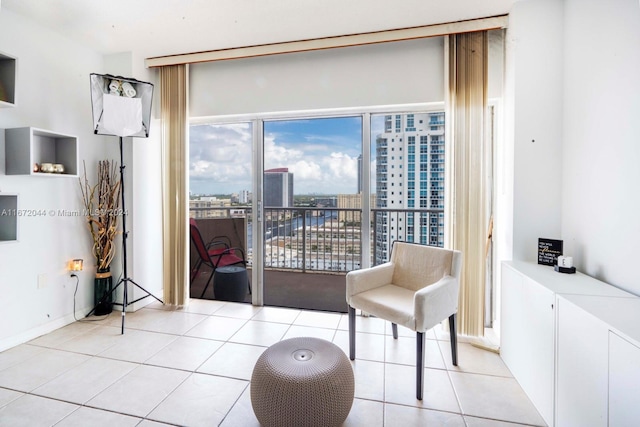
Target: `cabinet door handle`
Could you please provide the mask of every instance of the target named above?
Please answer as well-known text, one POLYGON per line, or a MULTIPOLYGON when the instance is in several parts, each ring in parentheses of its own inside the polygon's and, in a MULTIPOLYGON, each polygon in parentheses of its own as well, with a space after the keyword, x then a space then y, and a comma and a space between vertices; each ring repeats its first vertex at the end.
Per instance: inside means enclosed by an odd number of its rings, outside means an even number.
POLYGON ((553 311, 554 307, 554 304, 551 304, 551 308, 553 311))

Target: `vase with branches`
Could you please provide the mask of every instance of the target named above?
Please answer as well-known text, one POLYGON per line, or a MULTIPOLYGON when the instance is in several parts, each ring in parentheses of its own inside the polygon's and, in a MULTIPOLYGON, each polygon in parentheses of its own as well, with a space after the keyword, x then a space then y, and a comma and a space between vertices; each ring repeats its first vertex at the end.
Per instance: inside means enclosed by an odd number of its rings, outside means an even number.
POLYGON ((95 314, 106 314, 111 312, 112 300, 112 280, 110 270, 110 266, 115 254, 114 240, 119 233, 118 224, 121 182, 117 174, 117 163, 107 160, 98 161, 97 182, 92 185, 87 176, 86 167, 83 163, 84 173, 79 179, 84 208, 84 213, 93 244, 92 253, 96 261, 96 275, 94 301, 96 305, 95 314))

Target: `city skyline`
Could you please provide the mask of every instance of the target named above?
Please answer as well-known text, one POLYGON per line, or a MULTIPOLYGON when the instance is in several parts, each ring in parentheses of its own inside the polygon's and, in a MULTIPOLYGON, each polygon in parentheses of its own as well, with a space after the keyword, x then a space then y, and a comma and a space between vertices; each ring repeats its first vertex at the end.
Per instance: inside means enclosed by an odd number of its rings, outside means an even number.
MULTIPOLYGON (((357 159, 361 152, 362 128, 361 117, 350 117, 268 121, 264 123, 264 169, 287 167, 295 176, 294 195, 305 194, 330 195, 344 193, 351 194, 357 192, 358 175, 357 159)), ((190 127, 189 181, 191 194, 230 194, 252 189, 252 135, 251 122, 220 125, 194 125, 190 127)))

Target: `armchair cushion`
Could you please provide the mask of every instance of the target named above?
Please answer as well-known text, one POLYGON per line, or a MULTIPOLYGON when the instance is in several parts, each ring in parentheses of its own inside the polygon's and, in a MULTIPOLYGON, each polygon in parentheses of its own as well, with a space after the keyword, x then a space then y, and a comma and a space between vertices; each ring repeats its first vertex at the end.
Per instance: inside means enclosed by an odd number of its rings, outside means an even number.
POLYGON ((352 296, 352 301, 351 306, 372 314, 378 317, 406 327, 415 330, 414 301, 414 292, 392 284, 388 284, 352 296))

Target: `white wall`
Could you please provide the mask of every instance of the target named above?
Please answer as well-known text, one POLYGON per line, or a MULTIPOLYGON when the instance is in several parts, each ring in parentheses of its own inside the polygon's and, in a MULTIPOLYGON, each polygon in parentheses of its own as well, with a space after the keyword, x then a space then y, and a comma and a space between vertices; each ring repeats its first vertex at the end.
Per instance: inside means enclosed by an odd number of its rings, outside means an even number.
POLYGON ((579 270, 636 294, 640 295, 640 275, 637 265, 640 252, 640 199, 638 187, 640 183, 640 3, 636 0, 565 0, 564 135, 562 170, 562 237, 565 241, 566 253, 573 255, 579 270))
POLYGON ((514 135, 506 142, 513 147, 513 258, 536 262, 536 243, 538 236, 564 239, 564 254, 573 256, 578 270, 636 294, 640 294, 640 276, 635 264, 640 248, 640 224, 637 213, 640 208, 637 185, 640 180, 640 119, 640 5, 637 0, 532 0, 515 2, 511 12, 508 36, 507 79, 509 114, 513 115, 508 133, 514 135))
POLYGON ((507 101, 510 106, 507 143, 513 151, 513 259, 537 262, 537 243, 539 237, 561 239, 561 224, 560 215, 562 202, 561 193, 562 168, 563 58, 563 0, 530 0, 516 2, 511 10, 507 35, 508 76, 507 101))
MULTIPOLYGON (((160 114, 160 89, 157 70, 144 68, 144 57, 134 52, 132 60, 131 76, 154 84, 154 95, 151 119, 151 125, 148 138, 132 138, 132 163, 133 169, 129 171, 128 179, 131 186, 132 205, 130 225, 132 246, 132 269, 129 276, 141 287, 162 300, 163 296, 162 195, 162 132, 160 114)), ((131 307, 135 310, 155 301, 153 298, 148 297, 131 307)), ((144 297, 147 293, 133 286, 133 299, 144 297)))
MULTIPOLYGON (((0 351, 73 321, 74 292, 76 283, 67 270, 68 261, 75 258, 84 258, 86 270, 78 274, 79 286, 76 298, 76 307, 79 313, 87 313, 93 307, 93 261, 90 250, 90 238, 83 219, 79 217, 64 217, 48 214, 44 216, 18 218, 19 242, 0 243, 0 351), (47 279, 46 288, 37 289, 38 274, 45 274, 47 279)), ((102 68, 102 56, 56 33, 44 29, 3 8, 0 14, 0 51, 18 58, 17 105, 13 108, 0 108, 0 129, 29 126, 77 136, 79 145, 80 167, 85 160, 89 175, 96 173, 94 164, 105 155, 105 139, 92 133, 91 102, 89 88, 89 74, 102 68)), ((19 193, 18 209, 49 210, 82 210, 78 178, 5 176, 4 132, 0 132, 0 192, 19 193)))

